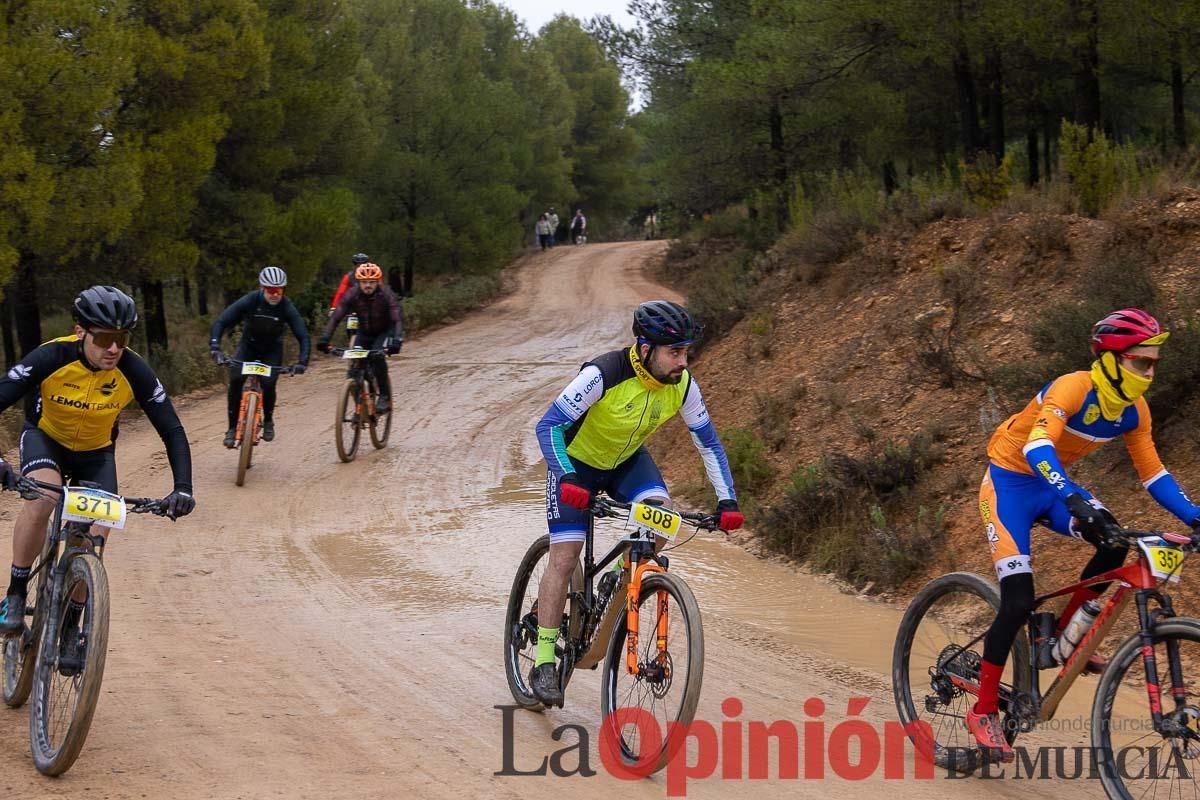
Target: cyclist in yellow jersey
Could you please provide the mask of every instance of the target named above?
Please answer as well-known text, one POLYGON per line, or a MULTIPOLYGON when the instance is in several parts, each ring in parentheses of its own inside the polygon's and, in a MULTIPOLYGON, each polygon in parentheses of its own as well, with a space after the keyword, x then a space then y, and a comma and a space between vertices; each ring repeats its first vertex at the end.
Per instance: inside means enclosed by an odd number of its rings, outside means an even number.
MULTIPOLYGON (((642 443, 660 426, 678 412, 688 426, 717 497, 718 526, 730 531, 743 525, 728 462, 697 385, 686 368, 690 344, 701 335, 701 328, 681 305, 666 301, 650 301, 637 306, 632 329, 637 340, 631 347, 608 352, 584 364, 576 377, 560 394, 537 425, 537 436, 548 467, 546 496, 550 546, 549 565, 539 586, 537 653, 531 679, 532 692, 546 705, 562 705, 554 648, 565 604, 568 581, 584 544, 593 492, 602 490, 621 501, 670 504, 664 480, 642 443)), ((602 582, 600 591, 611 591, 617 581, 602 582)))
MULTIPOLYGON (((20 435, 20 474, 48 483, 91 481, 109 493, 118 491, 114 451, 118 416, 124 407, 136 400, 164 442, 174 479, 173 491, 166 499, 166 514, 173 518, 191 513, 195 504, 192 494, 190 449, 182 424, 155 373, 143 359, 127 347, 138 317, 133 299, 112 286, 93 286, 80 293, 74 301, 75 334, 53 340, 31 351, 0 380, 0 412, 25 398, 27 419, 20 435)), ((15 635, 23 630, 30 569, 41 548, 41 539, 54 505, 49 499, 23 503, 14 528, 11 580, 4 601, 0 605, 0 635, 15 635)), ((80 608, 70 604, 62 641, 64 663, 81 662, 82 655, 71 648, 81 638, 71 630, 78 625, 80 608)), ((18 477, 9 464, 0 458, 0 488, 14 489, 18 477)), ((94 534, 106 536, 108 528, 93 526, 94 534)))
MULTIPOLYGON (((1142 483, 1155 500, 1182 521, 1193 526, 1200 518, 1200 509, 1189 500, 1158 457, 1151 434, 1151 416, 1144 394, 1153 381, 1160 348, 1169 336, 1154 317, 1139 309, 1126 307, 1107 316, 1092 327, 1091 348, 1096 358, 1089 370, 1066 374, 1048 383, 1026 407, 999 426, 988 443, 989 466, 979 489, 980 508, 1000 586, 1001 608, 985 636, 978 700, 966 715, 966 724, 987 756, 1007 761, 1015 757, 1003 731, 998 712, 998 685, 1012 643, 1031 612, 1035 598, 1030 549, 1031 527, 1039 523, 1061 534, 1085 540, 1097 548, 1079 578, 1085 580, 1121 566, 1127 554, 1126 544, 1110 541, 1107 532, 1116 521, 1106 507, 1069 477, 1065 468, 1116 437, 1123 438, 1142 483)), ((1058 621, 1059 633, 1082 603, 1100 595, 1108 585, 1100 584, 1068 603, 1058 621)), ((1093 673, 1103 670, 1104 660, 1094 655, 1086 670, 1093 673)))

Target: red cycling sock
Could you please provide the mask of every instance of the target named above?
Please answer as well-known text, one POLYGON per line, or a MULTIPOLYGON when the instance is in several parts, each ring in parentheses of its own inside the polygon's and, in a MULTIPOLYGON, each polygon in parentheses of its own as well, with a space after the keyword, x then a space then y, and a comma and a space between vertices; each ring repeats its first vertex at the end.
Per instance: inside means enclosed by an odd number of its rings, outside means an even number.
POLYGON ((979 714, 998 713, 998 689, 1004 666, 1003 664, 997 665, 983 659, 981 667, 980 692, 974 708, 975 713, 979 714))

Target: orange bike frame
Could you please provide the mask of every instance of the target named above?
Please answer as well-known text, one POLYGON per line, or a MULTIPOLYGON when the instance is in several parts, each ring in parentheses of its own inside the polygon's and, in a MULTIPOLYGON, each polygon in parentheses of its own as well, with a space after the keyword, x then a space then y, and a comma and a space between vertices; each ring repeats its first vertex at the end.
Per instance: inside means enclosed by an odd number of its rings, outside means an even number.
POLYGON ((246 407, 249 396, 253 393, 259 397, 256 406, 255 419, 251 421, 251 429, 255 444, 258 444, 259 421, 263 416, 262 399, 262 393, 256 376, 249 376, 245 383, 241 397, 237 424, 235 438, 237 442, 241 442, 245 433, 246 417, 246 407))
MULTIPOLYGON (((627 651, 626 655, 627 669, 631 676, 640 674, 637 656, 639 633, 639 613, 638 609, 641 591, 641 582, 646 572, 666 572, 659 564, 651 560, 646 560, 637 565, 627 591, 627 651)), ((660 657, 667 652, 668 626, 668 597, 666 591, 659 591, 657 601, 658 618, 656 636, 656 644, 660 657)))

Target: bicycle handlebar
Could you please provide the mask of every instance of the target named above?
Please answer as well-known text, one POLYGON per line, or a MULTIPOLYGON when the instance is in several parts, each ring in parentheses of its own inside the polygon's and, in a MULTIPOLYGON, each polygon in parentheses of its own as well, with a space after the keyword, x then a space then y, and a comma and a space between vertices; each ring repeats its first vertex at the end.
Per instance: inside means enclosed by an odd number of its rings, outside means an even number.
MULTIPOLYGON (((619 512, 627 512, 632 508, 632 504, 616 500, 609 497, 597 495, 593 499, 590 509, 597 518, 617 517, 623 515, 619 512)), ((700 529, 711 530, 718 530, 718 515, 695 512, 683 512, 670 509, 683 519, 700 529)))
POLYGON ((1161 538, 1172 544, 1179 545, 1183 551, 1190 553, 1200 552, 1200 525, 1194 527, 1191 534, 1183 534, 1166 531, 1142 531, 1109 525, 1108 535, 1111 540, 1117 540, 1124 544, 1135 544, 1138 539, 1156 537, 1161 538))
MULTIPOLYGON (((51 499, 50 493, 63 495, 68 487, 57 484, 40 481, 26 476, 18 479, 15 491, 19 492, 22 498, 28 500, 40 498, 51 499)), ((128 513, 151 513, 158 516, 167 516, 165 499, 149 498, 138 498, 118 495, 123 499, 126 504, 128 513)))
MULTIPOLYGON (((341 356, 346 352, 350 350, 362 350, 365 348, 331 348, 328 355, 341 356)), ((366 352, 371 355, 377 354, 381 354, 387 357, 389 353, 384 349, 367 349, 366 352)))
MULTIPOLYGON (((236 359, 228 356, 222 352, 217 366, 229 366, 240 367, 247 363, 263 363, 261 362, 249 362, 236 359)), ((295 365, 286 367, 263 364, 270 369, 273 374, 292 375, 294 366, 295 365)))

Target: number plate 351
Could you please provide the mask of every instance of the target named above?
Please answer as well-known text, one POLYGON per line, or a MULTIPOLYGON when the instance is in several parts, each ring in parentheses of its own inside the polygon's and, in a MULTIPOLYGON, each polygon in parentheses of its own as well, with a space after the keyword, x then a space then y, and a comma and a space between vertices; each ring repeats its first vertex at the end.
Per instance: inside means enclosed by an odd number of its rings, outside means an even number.
POLYGON ((73 487, 68 487, 63 499, 63 519, 78 522, 100 524, 110 528, 119 529, 124 527, 126 516, 126 507, 123 497, 96 489, 73 487))

